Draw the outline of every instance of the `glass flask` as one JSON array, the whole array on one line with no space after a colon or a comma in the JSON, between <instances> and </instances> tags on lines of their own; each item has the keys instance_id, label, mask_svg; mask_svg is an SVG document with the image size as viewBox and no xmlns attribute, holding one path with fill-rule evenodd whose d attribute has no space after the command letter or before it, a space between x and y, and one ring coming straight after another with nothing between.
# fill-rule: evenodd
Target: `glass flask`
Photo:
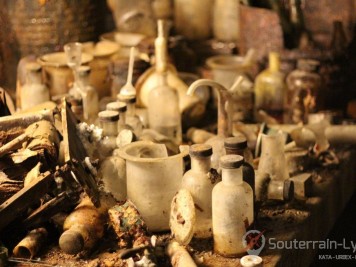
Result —
<instances>
[{"instance_id":1,"label":"glass flask","mask_svg":"<svg viewBox=\"0 0 356 267\"><path fill-rule=\"evenodd\" d=\"M141 136L143 128L143 124L140 119L136 113L136 96L134 95L126 95L118 94L117 99L121 102L126 103L127 108L126 115L126 119L125 123L130 126L137 137Z\"/></svg>"},{"instance_id":2,"label":"glass flask","mask_svg":"<svg viewBox=\"0 0 356 267\"><path fill-rule=\"evenodd\" d=\"M251 188L250 191L246 191L243 180L242 165L244 161L242 156L236 155L226 155L221 157L220 166L222 170L222 181L220 182L214 187L212 197L212 218L213 226L214 252L227 257L232 257L241 256L246 253L246 249L243 245L242 238L246 232L246 229L249 225L249 217L253 216L253 193Z\"/></svg>"},{"instance_id":3,"label":"glass flask","mask_svg":"<svg viewBox=\"0 0 356 267\"><path fill-rule=\"evenodd\" d=\"M166 73L162 73L160 77L160 84L149 93L149 101L148 112L149 124L150 128L155 130L160 133L172 139L176 144L180 144L182 140L181 118L179 110L179 100L178 95L176 90L171 87L167 84L167 78Z\"/></svg>"},{"instance_id":4,"label":"glass flask","mask_svg":"<svg viewBox=\"0 0 356 267\"><path fill-rule=\"evenodd\" d=\"M271 116L275 118L278 122L283 123L283 118L284 108L286 93L286 86L284 80L285 76L280 70L280 63L279 54L276 52L270 52L269 57L269 67L263 71L256 77L255 84L255 111L262 110L266 112Z\"/></svg>"},{"instance_id":5,"label":"glass flask","mask_svg":"<svg viewBox=\"0 0 356 267\"><path fill-rule=\"evenodd\" d=\"M116 141L116 140L118 133L118 129L119 113L115 111L109 110L105 110L107 111L102 111L98 113L100 127L103 129L103 135L104 137L100 144L100 155L103 157L111 156L113 151L113 150L117 148Z\"/></svg>"},{"instance_id":6,"label":"glass flask","mask_svg":"<svg viewBox=\"0 0 356 267\"><path fill-rule=\"evenodd\" d=\"M194 228L194 236L200 238L212 237L212 192L214 185L209 176L211 165L212 148L210 145L202 144L191 145L189 152L191 160L191 169L184 174L181 187L187 189L191 194L193 198L195 206L196 222Z\"/></svg>"},{"instance_id":7,"label":"glass flask","mask_svg":"<svg viewBox=\"0 0 356 267\"><path fill-rule=\"evenodd\" d=\"M88 123L94 123L97 117L97 115L99 111L99 99L98 94L95 88L89 84L89 78L91 71L91 70L89 66L80 66L77 70L78 74L78 78L77 83L79 89L80 87L80 93L83 100L83 116L84 120Z\"/></svg>"},{"instance_id":8,"label":"glass flask","mask_svg":"<svg viewBox=\"0 0 356 267\"><path fill-rule=\"evenodd\" d=\"M23 110L24 110L39 104L50 100L49 90L42 82L42 66L37 63L32 62L26 64L26 81L21 91L21 106Z\"/></svg>"},{"instance_id":9,"label":"glass flask","mask_svg":"<svg viewBox=\"0 0 356 267\"><path fill-rule=\"evenodd\" d=\"M293 71L286 78L288 91L287 96L287 107L289 107L287 122L290 123L307 123L308 114L316 112L318 108L317 102L319 102L319 109L320 107L320 91L322 83L321 77L318 73L319 62L314 60L300 59L297 64L297 69Z\"/></svg>"}]
</instances>

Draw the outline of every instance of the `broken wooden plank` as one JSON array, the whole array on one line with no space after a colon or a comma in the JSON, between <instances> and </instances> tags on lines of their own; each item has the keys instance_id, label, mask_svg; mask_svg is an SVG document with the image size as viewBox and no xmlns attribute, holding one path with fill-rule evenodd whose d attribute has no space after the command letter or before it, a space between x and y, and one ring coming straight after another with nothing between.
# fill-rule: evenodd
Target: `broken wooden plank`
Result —
<instances>
[{"instance_id":1,"label":"broken wooden plank","mask_svg":"<svg viewBox=\"0 0 356 267\"><path fill-rule=\"evenodd\" d=\"M63 140L65 149L64 154L65 161L68 165L72 166L72 173L75 177L73 178L82 186L84 190L88 195L95 206L98 207L100 204L99 197L99 193L94 175L89 171L85 164L85 160L88 156L84 147L77 133L76 123L76 119L74 114L71 110L66 100L63 99L61 114L62 114L62 118Z\"/></svg>"},{"instance_id":2,"label":"broken wooden plank","mask_svg":"<svg viewBox=\"0 0 356 267\"><path fill-rule=\"evenodd\" d=\"M48 191L50 184L53 180L53 173L49 172L44 173L42 177L22 189L6 201L0 206L0 232L8 225L13 221L24 211L31 205L37 201L38 201L40 197L44 195Z\"/></svg>"}]
</instances>

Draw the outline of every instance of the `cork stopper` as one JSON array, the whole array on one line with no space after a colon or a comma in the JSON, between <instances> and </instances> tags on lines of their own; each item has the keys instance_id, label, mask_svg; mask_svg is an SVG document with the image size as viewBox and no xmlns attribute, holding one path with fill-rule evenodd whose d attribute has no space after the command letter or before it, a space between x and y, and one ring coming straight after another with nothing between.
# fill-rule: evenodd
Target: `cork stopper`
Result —
<instances>
[{"instance_id":1,"label":"cork stopper","mask_svg":"<svg viewBox=\"0 0 356 267\"><path fill-rule=\"evenodd\" d=\"M111 102L106 105L106 108L107 110L116 111L120 113L122 112L126 112L127 108L127 107L126 103L122 102L118 102L119 101L115 102Z\"/></svg>"},{"instance_id":2,"label":"cork stopper","mask_svg":"<svg viewBox=\"0 0 356 267\"><path fill-rule=\"evenodd\" d=\"M244 158L242 156L238 155L224 155L226 156L222 156L220 160L220 167L222 168L229 169L233 169L241 167L244 162Z\"/></svg>"},{"instance_id":3,"label":"cork stopper","mask_svg":"<svg viewBox=\"0 0 356 267\"><path fill-rule=\"evenodd\" d=\"M99 120L105 122L114 122L119 120L119 113L117 111L109 110L105 110L107 111L102 111L98 113Z\"/></svg>"},{"instance_id":4,"label":"cork stopper","mask_svg":"<svg viewBox=\"0 0 356 267\"><path fill-rule=\"evenodd\" d=\"M190 147L189 153L191 156L202 157L210 157L212 154L212 147L210 145L206 144L195 144Z\"/></svg>"},{"instance_id":5,"label":"cork stopper","mask_svg":"<svg viewBox=\"0 0 356 267\"><path fill-rule=\"evenodd\" d=\"M247 139L243 136L238 136L234 137L230 137L225 139L224 142L224 147L227 149L237 149L241 150L246 148L247 146Z\"/></svg>"},{"instance_id":6,"label":"cork stopper","mask_svg":"<svg viewBox=\"0 0 356 267\"><path fill-rule=\"evenodd\" d=\"M82 251L84 247L84 240L82 236L79 232L72 230L66 230L61 236L59 240L59 245L62 251L63 250L65 253L70 254L76 254Z\"/></svg>"}]
</instances>

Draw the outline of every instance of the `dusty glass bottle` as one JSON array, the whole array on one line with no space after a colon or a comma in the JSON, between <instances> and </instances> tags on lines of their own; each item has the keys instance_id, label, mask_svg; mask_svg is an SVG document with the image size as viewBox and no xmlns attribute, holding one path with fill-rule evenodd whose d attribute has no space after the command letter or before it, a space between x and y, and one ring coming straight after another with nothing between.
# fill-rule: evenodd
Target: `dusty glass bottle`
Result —
<instances>
[{"instance_id":1,"label":"dusty glass bottle","mask_svg":"<svg viewBox=\"0 0 356 267\"><path fill-rule=\"evenodd\" d=\"M225 150L227 155L239 155L244 157L244 161L242 165L243 175L243 181L248 184L250 188L246 188L248 192L251 188L253 192L253 208L254 212L256 211L254 203L255 203L255 172L253 166L253 156L251 150L247 146L247 139L242 136L238 136L234 137L230 137L225 139L224 144ZM253 223L254 219L249 218L250 225Z\"/></svg>"},{"instance_id":2,"label":"dusty glass bottle","mask_svg":"<svg viewBox=\"0 0 356 267\"><path fill-rule=\"evenodd\" d=\"M212 148L210 145L202 144L191 145L189 153L191 160L191 169L184 174L181 187L187 189L191 194L193 198L195 206L196 222L194 228L194 236L200 238L212 237L212 192L214 185L209 176L211 165Z\"/></svg>"},{"instance_id":3,"label":"dusty glass bottle","mask_svg":"<svg viewBox=\"0 0 356 267\"><path fill-rule=\"evenodd\" d=\"M82 100L83 98L83 114L84 120L88 123L94 123L95 120L99 111L99 99L98 94L95 88L89 84L89 78L91 71L90 67L88 66L81 66L77 68L78 76L78 80L77 82L80 89Z\"/></svg>"},{"instance_id":4,"label":"dusty glass bottle","mask_svg":"<svg viewBox=\"0 0 356 267\"><path fill-rule=\"evenodd\" d=\"M242 156L236 155L226 155L221 157L220 166L222 170L222 181L220 182L214 187L212 197L212 220L213 226L214 252L227 257L232 257L241 256L246 253L246 249L243 247L242 240L243 235L246 233L246 229L249 225L248 218L253 215L253 207L251 203L253 202L253 196L252 189L247 192L244 186L242 170L242 165L244 161Z\"/></svg>"},{"instance_id":5,"label":"dusty glass bottle","mask_svg":"<svg viewBox=\"0 0 356 267\"><path fill-rule=\"evenodd\" d=\"M42 68L40 64L33 62L26 64L26 82L21 91L21 105L22 109L27 109L34 106L39 104L50 100L49 89L42 82Z\"/></svg>"},{"instance_id":6,"label":"dusty glass bottle","mask_svg":"<svg viewBox=\"0 0 356 267\"><path fill-rule=\"evenodd\" d=\"M133 130L131 126L127 125L126 121L126 117L127 107L126 103L117 101L115 102L111 102L106 105L106 110L108 110L115 111L119 113L118 128L118 133L119 133L124 129Z\"/></svg>"},{"instance_id":7,"label":"dusty glass bottle","mask_svg":"<svg viewBox=\"0 0 356 267\"><path fill-rule=\"evenodd\" d=\"M221 41L228 41L235 42L239 40L239 6L240 0L215 0L213 7L213 33L215 38Z\"/></svg>"},{"instance_id":8,"label":"dusty glass bottle","mask_svg":"<svg viewBox=\"0 0 356 267\"><path fill-rule=\"evenodd\" d=\"M269 57L269 67L260 73L257 77L255 81L255 107L256 111L262 109L281 123L283 122L283 118L284 108L286 93L286 86L284 80L285 76L280 70L280 63L279 54L276 52L270 52Z\"/></svg>"},{"instance_id":9,"label":"dusty glass bottle","mask_svg":"<svg viewBox=\"0 0 356 267\"><path fill-rule=\"evenodd\" d=\"M139 137L142 133L143 128L143 124L140 119L136 114L136 96L134 95L124 95L118 94L117 99L121 102L126 103L127 109L126 114L126 118L125 123L130 126L133 130L136 136Z\"/></svg>"},{"instance_id":10,"label":"dusty glass bottle","mask_svg":"<svg viewBox=\"0 0 356 267\"><path fill-rule=\"evenodd\" d=\"M171 87L167 84L167 78L166 73L161 73L160 78L160 85L155 88L150 92L148 97L149 101L148 112L149 124L150 128L155 130L160 133L172 139L176 144L180 144L182 140L181 118L179 110L179 100L178 95L176 90Z\"/></svg>"},{"instance_id":11,"label":"dusty glass bottle","mask_svg":"<svg viewBox=\"0 0 356 267\"><path fill-rule=\"evenodd\" d=\"M105 110L107 111L102 111L98 113L99 120L100 126L103 130L103 135L104 137L100 144L100 155L103 157L111 156L113 151L113 150L117 148L116 141L116 140L118 133L118 129L119 113L115 111L109 110Z\"/></svg>"},{"instance_id":12,"label":"dusty glass bottle","mask_svg":"<svg viewBox=\"0 0 356 267\"><path fill-rule=\"evenodd\" d=\"M287 107L289 107L287 122L290 123L307 123L308 113L313 113L322 105L320 97L320 91L322 83L321 76L317 73L319 64L319 62L314 60L300 59L297 64L297 69L293 71L288 75L286 80L287 82Z\"/></svg>"}]
</instances>

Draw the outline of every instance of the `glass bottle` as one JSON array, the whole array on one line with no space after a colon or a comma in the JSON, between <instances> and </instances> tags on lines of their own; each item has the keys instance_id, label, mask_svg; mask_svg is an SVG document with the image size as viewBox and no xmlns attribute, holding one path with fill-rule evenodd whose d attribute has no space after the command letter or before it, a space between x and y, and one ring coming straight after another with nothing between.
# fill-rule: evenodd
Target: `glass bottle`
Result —
<instances>
[{"instance_id":1,"label":"glass bottle","mask_svg":"<svg viewBox=\"0 0 356 267\"><path fill-rule=\"evenodd\" d=\"M243 136L238 136L234 137L230 137L225 139L224 144L225 150L227 155L239 155L244 157L244 161L242 165L243 175L243 181L248 184L249 188L246 188L248 192L251 188L253 192L253 209L256 213L255 204L254 206L255 200L255 172L253 166L253 156L251 150L247 146L247 139ZM254 219L249 218L250 225L252 224ZM244 184L245 187L248 186Z\"/></svg>"},{"instance_id":2,"label":"glass bottle","mask_svg":"<svg viewBox=\"0 0 356 267\"><path fill-rule=\"evenodd\" d=\"M244 235L249 224L248 218L253 216L253 207L251 203L253 202L253 194L252 189L248 192L243 185L243 175L241 167L244 161L242 156L236 155L226 155L221 157L220 166L222 170L222 181L220 182L214 187L212 195L212 218L213 226L214 252L227 257L232 257L241 256L247 252L242 242L242 238Z\"/></svg>"},{"instance_id":3,"label":"glass bottle","mask_svg":"<svg viewBox=\"0 0 356 267\"><path fill-rule=\"evenodd\" d=\"M285 99L286 90L286 86L284 80L285 76L280 70L280 65L279 54L276 52L270 52L269 57L269 67L260 73L257 77L255 81L255 107L256 111L262 109L281 123L283 122L283 111Z\"/></svg>"},{"instance_id":4,"label":"glass bottle","mask_svg":"<svg viewBox=\"0 0 356 267\"><path fill-rule=\"evenodd\" d=\"M290 123L307 123L308 114L316 112L318 108L317 106L317 102L320 102L320 91L322 83L321 76L317 73L319 64L319 62L314 60L303 59L299 59L297 65L297 69L291 72L287 77L287 107L289 107L287 122ZM323 104L318 104L319 108Z\"/></svg>"},{"instance_id":5,"label":"glass bottle","mask_svg":"<svg viewBox=\"0 0 356 267\"><path fill-rule=\"evenodd\" d=\"M140 119L136 114L136 96L134 95L124 95L118 94L117 99L121 102L126 103L127 108L126 115L126 121L127 125L131 126L136 136L137 137L141 136L143 128L143 124Z\"/></svg>"},{"instance_id":6,"label":"glass bottle","mask_svg":"<svg viewBox=\"0 0 356 267\"><path fill-rule=\"evenodd\" d=\"M88 66L81 66L77 68L78 76L78 87L80 88L81 96L83 100L83 114L84 120L88 123L94 123L95 120L99 111L99 99L98 94L94 87L89 84L89 77L91 72L91 68Z\"/></svg>"},{"instance_id":7,"label":"glass bottle","mask_svg":"<svg viewBox=\"0 0 356 267\"><path fill-rule=\"evenodd\" d=\"M100 145L100 155L103 157L111 156L113 151L113 150L117 148L116 141L116 140L118 133L118 128L119 114L117 111L109 110L105 110L107 111L102 111L98 113L99 120L100 126L103 130L103 134L104 138L101 142Z\"/></svg>"},{"instance_id":8,"label":"glass bottle","mask_svg":"<svg viewBox=\"0 0 356 267\"><path fill-rule=\"evenodd\" d=\"M49 90L42 82L42 68L40 64L33 62L26 64L26 82L21 91L21 106L23 110L24 110L39 104L50 100Z\"/></svg>"},{"instance_id":9,"label":"glass bottle","mask_svg":"<svg viewBox=\"0 0 356 267\"><path fill-rule=\"evenodd\" d=\"M213 0L174 0L174 10L175 26L178 33L186 37L191 40L208 39L211 33L211 26L212 12ZM199 10L199 12L195 11Z\"/></svg>"},{"instance_id":10,"label":"glass bottle","mask_svg":"<svg viewBox=\"0 0 356 267\"><path fill-rule=\"evenodd\" d=\"M106 105L106 110L110 110L115 111L119 113L118 128L118 133L119 133L124 129L133 130L131 126L127 125L126 121L126 117L127 107L126 103L117 101L115 102L111 102Z\"/></svg>"},{"instance_id":11,"label":"glass bottle","mask_svg":"<svg viewBox=\"0 0 356 267\"><path fill-rule=\"evenodd\" d=\"M148 111L149 124L150 128L155 130L160 133L172 139L176 144L180 144L182 140L181 118L179 110L179 101L177 91L171 87L167 83L166 72L162 72L160 76L160 84L151 91L148 98L149 102Z\"/></svg>"},{"instance_id":12,"label":"glass bottle","mask_svg":"<svg viewBox=\"0 0 356 267\"><path fill-rule=\"evenodd\" d=\"M239 39L239 0L215 0L213 8L213 33L215 38L221 41L233 42L237 42Z\"/></svg>"},{"instance_id":13,"label":"glass bottle","mask_svg":"<svg viewBox=\"0 0 356 267\"><path fill-rule=\"evenodd\" d=\"M181 187L187 189L191 193L196 207L195 211L196 215L196 222L194 228L194 237L203 238L211 237L212 233L212 192L214 185L209 176L211 166L211 162L210 158L212 154L212 148L210 145L202 144L191 145L189 153L191 160L191 169L184 174Z\"/></svg>"},{"instance_id":14,"label":"glass bottle","mask_svg":"<svg viewBox=\"0 0 356 267\"><path fill-rule=\"evenodd\" d=\"M285 137L282 133L275 134L267 135L262 133L262 143L261 154L258 167L258 173L265 173L269 175L272 180L276 180L283 181L289 179L289 174L284 151Z\"/></svg>"}]
</instances>

